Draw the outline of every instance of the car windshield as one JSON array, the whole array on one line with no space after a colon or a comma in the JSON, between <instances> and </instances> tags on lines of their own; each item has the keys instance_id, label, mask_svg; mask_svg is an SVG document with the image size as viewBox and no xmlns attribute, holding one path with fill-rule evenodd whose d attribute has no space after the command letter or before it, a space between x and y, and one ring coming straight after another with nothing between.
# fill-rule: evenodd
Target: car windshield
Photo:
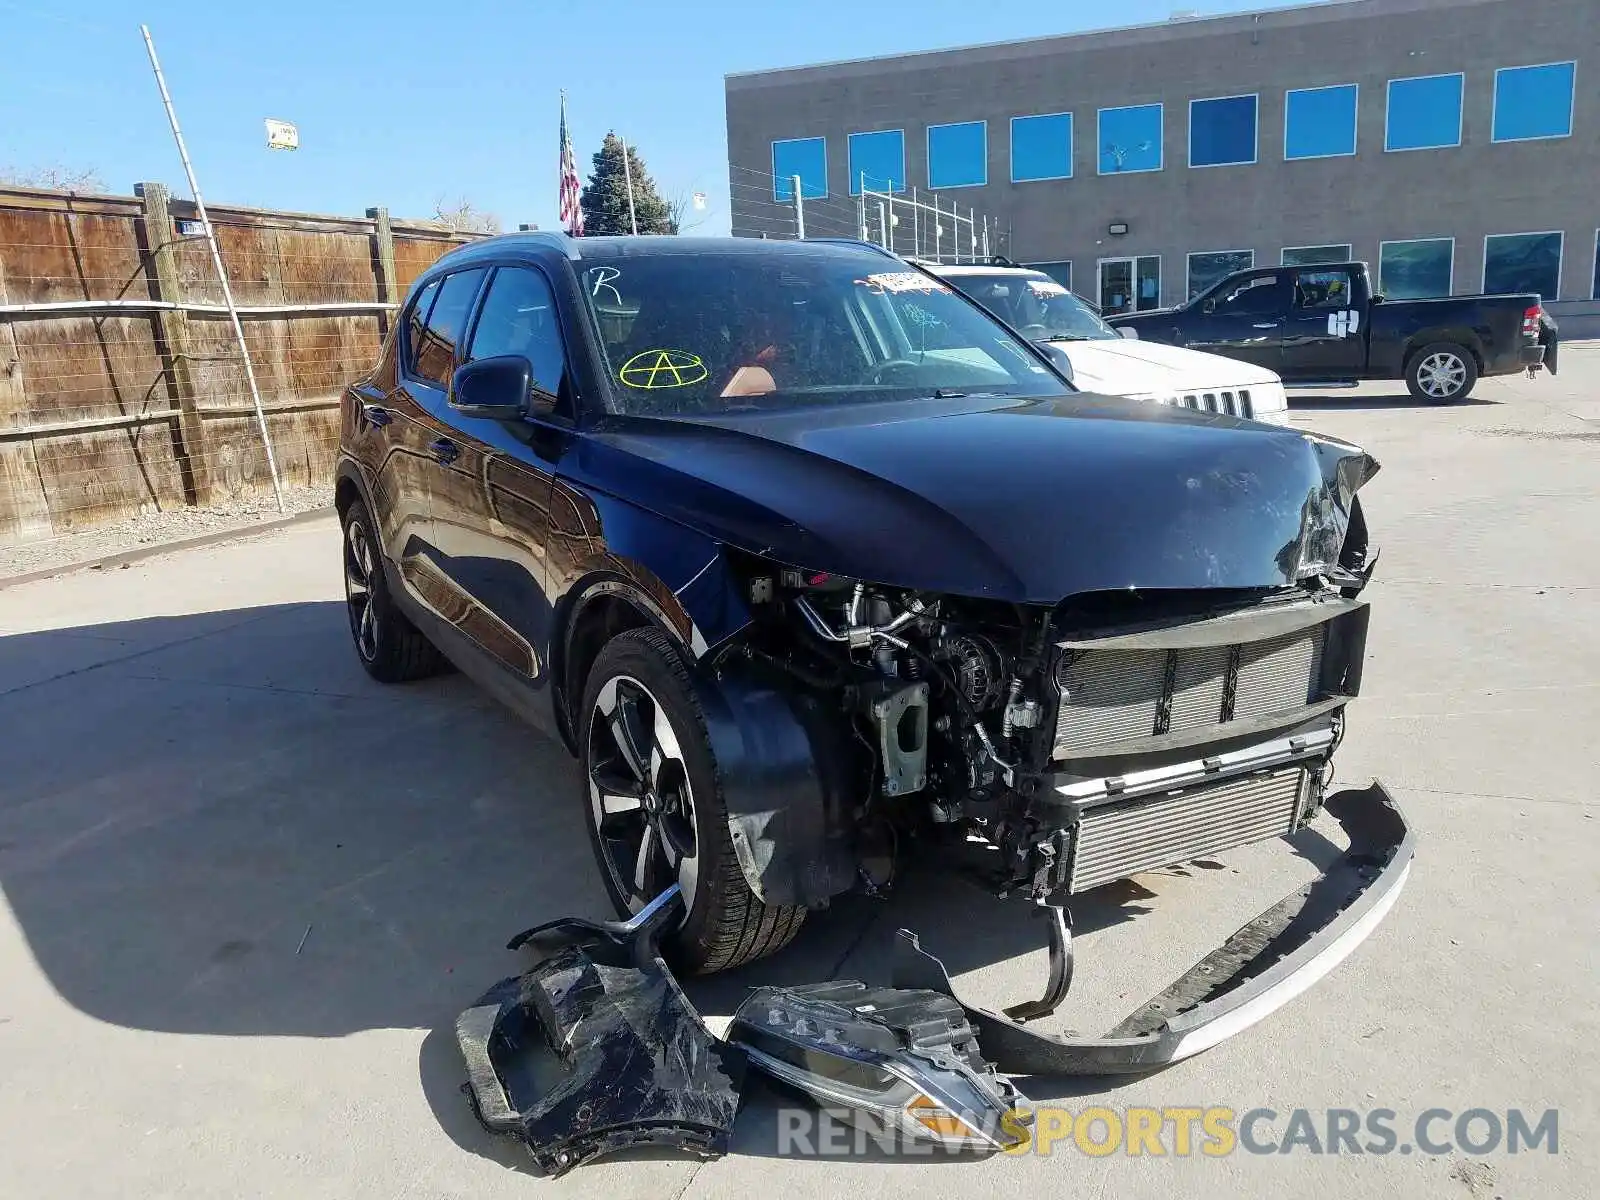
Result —
<instances>
[{"instance_id":1,"label":"car windshield","mask_svg":"<svg viewBox=\"0 0 1600 1200\"><path fill-rule=\"evenodd\" d=\"M1063 395L1071 390L1006 330L943 283L890 258L829 248L763 253L745 250L649 254L634 246L618 254L585 250L579 270L584 292L598 326L618 409L637 415L711 415L837 404L981 395Z\"/></svg>"},{"instance_id":2,"label":"car windshield","mask_svg":"<svg viewBox=\"0 0 1600 1200\"><path fill-rule=\"evenodd\" d=\"M1086 304L1057 281L1042 272L1007 271L991 274L962 274L950 280L965 293L1030 339L1036 341L1064 341L1113 339L1120 336Z\"/></svg>"}]
</instances>

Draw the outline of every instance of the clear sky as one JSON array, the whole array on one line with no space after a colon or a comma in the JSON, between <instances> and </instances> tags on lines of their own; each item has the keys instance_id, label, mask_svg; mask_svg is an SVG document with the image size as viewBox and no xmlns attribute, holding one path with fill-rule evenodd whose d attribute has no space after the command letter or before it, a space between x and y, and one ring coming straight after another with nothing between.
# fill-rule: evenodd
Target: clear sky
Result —
<instances>
[{"instance_id":1,"label":"clear sky","mask_svg":"<svg viewBox=\"0 0 1600 1200\"><path fill-rule=\"evenodd\" d=\"M1224 0L1055 0L898 0L889 4L850 0L500 0L21 0L0 0L0 169L94 168L113 192L126 193L138 179L156 179L188 194L137 27L149 23L203 189L210 201L349 215L383 204L396 216L427 216L438 198L466 197L513 228L521 221L556 227L558 92L564 87L581 173L609 128L633 142L666 195L705 191L711 204L700 232L726 232L728 220L723 78L726 73L1165 20L1174 10L1198 8L1205 15L1285 6ZM266 150L263 118L296 122L302 147L293 153Z\"/></svg>"}]
</instances>

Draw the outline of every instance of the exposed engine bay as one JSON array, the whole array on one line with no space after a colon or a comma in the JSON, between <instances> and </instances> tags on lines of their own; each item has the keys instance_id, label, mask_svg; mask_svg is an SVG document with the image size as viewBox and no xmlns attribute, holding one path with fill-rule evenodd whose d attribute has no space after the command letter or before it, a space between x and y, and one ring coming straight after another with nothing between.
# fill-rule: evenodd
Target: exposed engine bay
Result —
<instances>
[{"instance_id":1,"label":"exposed engine bay","mask_svg":"<svg viewBox=\"0 0 1600 1200\"><path fill-rule=\"evenodd\" d=\"M1358 691L1368 613L1357 597L1370 567L1364 528L1354 528L1339 563L1282 589L1171 594L1117 593L1076 598L1054 609L923 594L793 569L749 579L752 610L762 614L740 651L812 697L818 714L832 713L850 767L839 792L856 800L848 814L860 881L869 891L887 889L911 840L980 838L1000 851L991 890L1051 903L1130 874L1291 832L1318 810L1342 728L1344 704Z\"/></svg>"}]
</instances>

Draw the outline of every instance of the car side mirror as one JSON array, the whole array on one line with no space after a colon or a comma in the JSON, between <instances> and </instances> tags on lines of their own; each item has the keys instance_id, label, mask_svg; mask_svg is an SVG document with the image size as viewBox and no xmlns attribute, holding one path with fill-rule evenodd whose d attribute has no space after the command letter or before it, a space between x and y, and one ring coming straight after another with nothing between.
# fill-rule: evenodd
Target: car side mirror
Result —
<instances>
[{"instance_id":1,"label":"car side mirror","mask_svg":"<svg viewBox=\"0 0 1600 1200\"><path fill-rule=\"evenodd\" d=\"M530 413L535 395L532 364L525 356L505 355L468 362L453 373L448 398L449 407L466 416L501 421L521 420Z\"/></svg>"},{"instance_id":2,"label":"car side mirror","mask_svg":"<svg viewBox=\"0 0 1600 1200\"><path fill-rule=\"evenodd\" d=\"M1206 299L1202 305L1202 312L1208 314L1214 313L1218 304L1215 299Z\"/></svg>"},{"instance_id":3,"label":"car side mirror","mask_svg":"<svg viewBox=\"0 0 1600 1200\"><path fill-rule=\"evenodd\" d=\"M1373 304L1383 304L1386 300L1386 296L1382 293L1375 293L1370 298L1370 302Z\"/></svg>"},{"instance_id":4,"label":"car side mirror","mask_svg":"<svg viewBox=\"0 0 1600 1200\"><path fill-rule=\"evenodd\" d=\"M1121 338L1129 340L1139 340L1140 335L1136 327L1128 326L1119 326L1116 331Z\"/></svg>"}]
</instances>

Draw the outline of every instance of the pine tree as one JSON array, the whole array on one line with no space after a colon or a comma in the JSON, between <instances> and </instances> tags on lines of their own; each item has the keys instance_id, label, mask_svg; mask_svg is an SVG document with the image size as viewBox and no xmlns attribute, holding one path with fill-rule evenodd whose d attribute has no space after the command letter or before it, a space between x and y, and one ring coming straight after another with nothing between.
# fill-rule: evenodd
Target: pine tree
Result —
<instances>
[{"instance_id":1,"label":"pine tree","mask_svg":"<svg viewBox=\"0 0 1600 1200\"><path fill-rule=\"evenodd\" d=\"M631 233L628 199L627 178L631 171L634 216L639 234L676 234L679 228L666 202L660 195L641 158L631 145L624 150L624 142L613 133L607 133L601 148L592 158L593 169L580 198L585 224L585 233L588 237Z\"/></svg>"}]
</instances>

